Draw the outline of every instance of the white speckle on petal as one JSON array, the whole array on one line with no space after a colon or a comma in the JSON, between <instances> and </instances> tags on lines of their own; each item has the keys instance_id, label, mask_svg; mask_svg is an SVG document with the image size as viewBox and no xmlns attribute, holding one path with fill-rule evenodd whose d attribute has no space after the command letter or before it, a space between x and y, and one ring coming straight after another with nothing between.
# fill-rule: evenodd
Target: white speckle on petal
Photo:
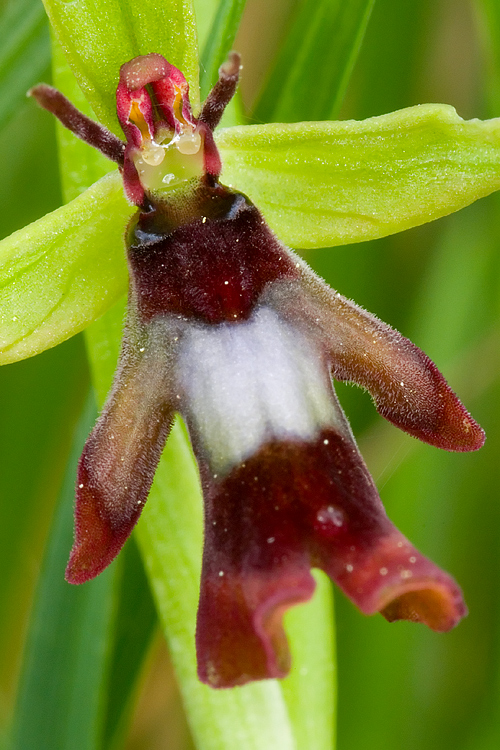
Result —
<instances>
[{"instance_id":1,"label":"white speckle on petal","mask_svg":"<svg viewBox=\"0 0 500 750\"><path fill-rule=\"evenodd\" d=\"M335 527L339 528L342 527L344 520L344 516L341 510L332 505L320 509L317 513L316 517L320 524L325 527Z\"/></svg>"}]
</instances>

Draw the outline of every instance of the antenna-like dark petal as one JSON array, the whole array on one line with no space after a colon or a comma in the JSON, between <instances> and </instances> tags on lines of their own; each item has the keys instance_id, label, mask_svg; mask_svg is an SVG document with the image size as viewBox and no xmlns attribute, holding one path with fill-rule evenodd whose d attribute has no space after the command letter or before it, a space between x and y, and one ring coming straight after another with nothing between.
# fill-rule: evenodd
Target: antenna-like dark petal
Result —
<instances>
[{"instance_id":1,"label":"antenna-like dark petal","mask_svg":"<svg viewBox=\"0 0 500 750\"><path fill-rule=\"evenodd\" d=\"M57 117L61 123L79 138L102 153L107 158L115 162L120 166L124 164L125 143L118 138L103 126L97 123L82 113L58 90L46 84L38 84L29 91L28 95L33 97L39 105L47 110Z\"/></svg>"},{"instance_id":2,"label":"antenna-like dark petal","mask_svg":"<svg viewBox=\"0 0 500 750\"><path fill-rule=\"evenodd\" d=\"M116 556L130 534L142 511L173 419L172 373L170 360L173 353L173 335L167 321L157 321L146 328L129 319L129 325L114 385L103 411L83 450L78 469L75 517L75 540L65 576L70 583L82 583L98 575Z\"/></svg>"},{"instance_id":3,"label":"antenna-like dark petal","mask_svg":"<svg viewBox=\"0 0 500 750\"><path fill-rule=\"evenodd\" d=\"M319 330L329 354L333 378L353 382L367 389L373 397L379 413L399 428L427 443L451 451L470 451L479 449L484 443L484 432L464 407L436 366L423 351L395 330L330 288L303 263L302 278L303 292L296 283L276 289L276 303L285 314L307 319L312 330Z\"/></svg>"}]
</instances>

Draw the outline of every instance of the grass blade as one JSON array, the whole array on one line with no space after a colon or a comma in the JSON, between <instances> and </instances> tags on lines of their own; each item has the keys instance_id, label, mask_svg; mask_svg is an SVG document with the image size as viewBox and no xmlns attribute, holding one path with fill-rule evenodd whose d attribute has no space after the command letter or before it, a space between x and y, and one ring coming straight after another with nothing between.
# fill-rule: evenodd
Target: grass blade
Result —
<instances>
[{"instance_id":1,"label":"grass blade","mask_svg":"<svg viewBox=\"0 0 500 750\"><path fill-rule=\"evenodd\" d=\"M32 616L14 725L13 750L94 750L98 745L103 696L105 668L107 662L113 607L113 590L117 569L113 566L97 579L82 587L69 586L64 579L64 571L73 535L73 512L74 480L78 458L88 432L95 420L96 412L93 399L89 399L76 431L70 458L41 574Z\"/></svg>"},{"instance_id":2,"label":"grass blade","mask_svg":"<svg viewBox=\"0 0 500 750\"><path fill-rule=\"evenodd\" d=\"M106 750L123 747L123 741L131 716L135 694L135 690L144 660L148 653L157 625L156 609L150 592L149 585L135 541L131 539L122 553L122 571L120 588L117 594L118 601L114 629L114 647L110 661L107 700L102 739L102 747Z\"/></svg>"},{"instance_id":3,"label":"grass blade","mask_svg":"<svg viewBox=\"0 0 500 750\"><path fill-rule=\"evenodd\" d=\"M15 691L22 659L23 643L39 569L54 507L57 500L67 460L72 432L83 403L82 395L88 388L88 374L81 336L35 359L0 369L0 455L3 461L0 476L0 551L0 600L3 606L0 621L0 726L10 724L14 709Z\"/></svg>"},{"instance_id":4,"label":"grass blade","mask_svg":"<svg viewBox=\"0 0 500 750\"><path fill-rule=\"evenodd\" d=\"M247 0L221 0L206 41L200 61L200 79L201 99L205 98L211 88L217 81L219 68L226 58L228 53L232 48L245 6Z\"/></svg>"},{"instance_id":5,"label":"grass blade","mask_svg":"<svg viewBox=\"0 0 500 750\"><path fill-rule=\"evenodd\" d=\"M0 20L0 129L5 126L24 100L28 89L43 77L50 64L50 42L48 22L41 0L11 0Z\"/></svg>"},{"instance_id":6,"label":"grass blade","mask_svg":"<svg viewBox=\"0 0 500 750\"><path fill-rule=\"evenodd\" d=\"M289 31L278 55L271 74L252 115L257 121L278 122L291 122L307 120L333 119L338 113L360 47L373 5L375 0L303 0L298 6Z\"/></svg>"}]
</instances>

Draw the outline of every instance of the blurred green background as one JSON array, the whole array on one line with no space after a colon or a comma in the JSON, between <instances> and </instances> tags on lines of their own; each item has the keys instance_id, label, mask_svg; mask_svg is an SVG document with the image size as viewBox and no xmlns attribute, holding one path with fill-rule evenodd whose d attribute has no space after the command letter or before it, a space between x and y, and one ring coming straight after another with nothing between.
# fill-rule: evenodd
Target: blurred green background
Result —
<instances>
[{"instance_id":1,"label":"blurred green background","mask_svg":"<svg viewBox=\"0 0 500 750\"><path fill-rule=\"evenodd\" d=\"M443 636L406 622L389 625L382 617L363 618L341 594L336 595L339 672L338 750L496 750L500 745L500 611L497 594L500 587L499 541L500 429L500 198L496 194L448 218L379 241L303 253L309 262L335 288L404 333L429 354L487 433L486 447L472 455L449 454L421 444L385 423L376 413L366 393L339 384L338 392L391 519L422 551L455 576L463 588L471 614L455 631ZM5 745L12 716L35 586L71 446L72 435L88 391L89 379L83 342L77 337L39 357L0 368L0 602L0 717ZM363 45L342 105L341 117L359 119L427 101L452 103L463 118L500 116L500 11L495 0L423 0L406 3L399 0L376 0ZM13 114L6 111L0 134L0 233L2 237L58 206L61 200L53 122L29 102L22 102ZM152 645L139 654L121 710L126 717L117 747L186 750L192 747L165 647L155 629L152 613L145 615ZM265 118L266 104L258 98L267 72L285 36L297 2L249 0L236 46L246 63L241 90L251 123ZM37 80L50 80L49 62L40 52L45 42L39 38ZM308 101L296 119L307 119Z\"/></svg>"}]
</instances>

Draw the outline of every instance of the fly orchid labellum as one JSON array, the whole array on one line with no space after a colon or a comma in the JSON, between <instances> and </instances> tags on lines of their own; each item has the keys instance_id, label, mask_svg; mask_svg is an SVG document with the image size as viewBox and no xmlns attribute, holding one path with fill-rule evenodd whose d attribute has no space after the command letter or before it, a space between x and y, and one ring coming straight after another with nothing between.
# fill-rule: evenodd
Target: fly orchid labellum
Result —
<instances>
[{"instance_id":1,"label":"fly orchid labellum","mask_svg":"<svg viewBox=\"0 0 500 750\"><path fill-rule=\"evenodd\" d=\"M332 377L368 388L380 413L398 427L428 443L452 451L476 450L485 437L427 356L403 336L326 286L303 262L274 236L256 207L242 194L218 183L221 164L212 134L237 86L241 59L233 52L197 118L191 112L186 79L158 53L136 58L121 68L116 106L127 144L77 111L60 93L43 84L31 94L77 135L120 165L128 199L139 207L126 232L130 285L128 314L120 359L111 393L81 456L77 481L76 536L66 575L70 583L83 583L97 575L113 560L131 532L143 508L176 411L186 420L199 467L205 501L205 537L196 641L200 680L216 687L228 687L267 677L283 677L289 669L289 655L281 619L286 608L311 598L315 586L310 567L322 568L366 615L380 611L389 621L404 619L423 622L436 631L448 631L467 613L461 592L452 578L419 553L388 519L332 387Z\"/></svg>"}]
</instances>

